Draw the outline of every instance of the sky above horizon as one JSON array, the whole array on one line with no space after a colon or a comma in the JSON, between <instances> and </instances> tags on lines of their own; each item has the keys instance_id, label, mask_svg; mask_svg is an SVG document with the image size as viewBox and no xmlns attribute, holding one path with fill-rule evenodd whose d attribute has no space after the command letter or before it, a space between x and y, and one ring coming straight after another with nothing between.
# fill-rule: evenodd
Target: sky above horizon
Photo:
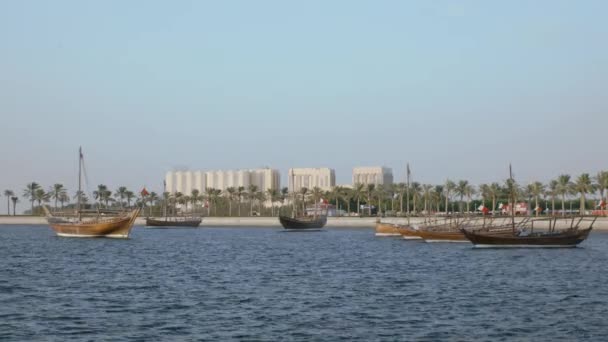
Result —
<instances>
[{"instance_id":1,"label":"sky above horizon","mask_svg":"<svg viewBox=\"0 0 608 342\"><path fill-rule=\"evenodd\" d=\"M165 172L175 169L207 170L270 167L280 169L284 185L289 167L334 167L338 184L350 183L353 166L392 166L396 181L403 181L408 161L417 182L440 184L447 179L468 179L473 185L506 179L510 162L520 183L547 181L561 174L595 173L607 169L608 101L606 82L608 78L607 1L229 1L0 1L0 166L0 190L13 189L20 197L27 182L35 181L47 187L62 182L72 191L76 186L78 146L82 145L87 162L89 190L102 183L114 188L123 184L135 190L145 186L160 193Z\"/></svg>"}]
</instances>

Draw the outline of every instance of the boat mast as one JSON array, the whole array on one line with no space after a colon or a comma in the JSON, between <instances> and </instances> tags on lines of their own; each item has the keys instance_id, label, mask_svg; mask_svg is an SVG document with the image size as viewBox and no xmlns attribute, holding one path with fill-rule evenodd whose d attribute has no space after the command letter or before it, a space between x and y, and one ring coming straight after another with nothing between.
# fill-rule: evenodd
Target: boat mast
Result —
<instances>
[{"instance_id":1,"label":"boat mast","mask_svg":"<svg viewBox=\"0 0 608 342\"><path fill-rule=\"evenodd\" d=\"M297 199L296 194L295 175L292 168L292 176L291 174L292 182L292 191L293 195L292 212L292 218L296 218L297 215L296 200Z\"/></svg>"},{"instance_id":2,"label":"boat mast","mask_svg":"<svg viewBox=\"0 0 608 342\"><path fill-rule=\"evenodd\" d=\"M406 203L407 211L406 209L407 215L407 223L409 226L410 222L410 216L409 199L410 179L410 174L411 174L410 170L409 163L407 163L406 168Z\"/></svg>"},{"instance_id":3,"label":"boat mast","mask_svg":"<svg viewBox=\"0 0 608 342\"><path fill-rule=\"evenodd\" d=\"M511 199L511 210L512 230L515 235L515 209L514 211L515 203L515 185L512 173L512 168L510 163L509 168L509 172L510 176L509 177L510 181Z\"/></svg>"},{"instance_id":4,"label":"boat mast","mask_svg":"<svg viewBox=\"0 0 608 342\"><path fill-rule=\"evenodd\" d=\"M166 191L167 193L166 186L166 180L163 180L163 198L164 198L163 202L164 206L164 210L165 222L167 219L167 208L168 202L167 204L168 198L169 197L165 197Z\"/></svg>"},{"instance_id":5,"label":"boat mast","mask_svg":"<svg viewBox=\"0 0 608 342\"><path fill-rule=\"evenodd\" d=\"M78 191L77 202L78 220L81 221L81 198L82 194L81 185L81 174L82 164L83 158L82 149L83 148L79 147L79 152L78 173Z\"/></svg>"}]
</instances>

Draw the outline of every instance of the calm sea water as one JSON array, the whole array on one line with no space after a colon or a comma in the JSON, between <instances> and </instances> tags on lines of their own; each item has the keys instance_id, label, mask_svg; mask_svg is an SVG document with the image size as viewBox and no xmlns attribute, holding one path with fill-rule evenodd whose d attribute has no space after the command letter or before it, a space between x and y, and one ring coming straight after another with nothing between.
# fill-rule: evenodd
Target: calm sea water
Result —
<instances>
[{"instance_id":1,"label":"calm sea water","mask_svg":"<svg viewBox=\"0 0 608 342\"><path fill-rule=\"evenodd\" d=\"M580 248L563 250L473 250L469 244L431 244L388 238L375 238L371 230L344 229L302 233L284 232L275 228L214 228L163 230L135 229L130 240L57 238L48 227L0 227L0 341L52 340L57 341L154 341L241 340L292 341L455 340L608 341L608 234L594 233Z\"/></svg>"}]
</instances>

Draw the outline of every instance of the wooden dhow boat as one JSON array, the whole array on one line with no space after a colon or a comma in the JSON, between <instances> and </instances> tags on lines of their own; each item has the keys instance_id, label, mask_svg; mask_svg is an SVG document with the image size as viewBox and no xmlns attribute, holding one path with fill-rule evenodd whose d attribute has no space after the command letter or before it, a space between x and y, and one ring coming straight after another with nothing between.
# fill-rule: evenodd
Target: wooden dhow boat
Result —
<instances>
[{"instance_id":1,"label":"wooden dhow boat","mask_svg":"<svg viewBox=\"0 0 608 342\"><path fill-rule=\"evenodd\" d=\"M315 216L307 217L299 217L295 218L282 215L278 217L281 224L285 229L290 230L318 230L323 228L327 222L327 217L326 215L314 217Z\"/></svg>"},{"instance_id":2,"label":"wooden dhow boat","mask_svg":"<svg viewBox=\"0 0 608 342\"><path fill-rule=\"evenodd\" d=\"M546 218L528 218L523 221L516 224L514 209L515 205L511 205L511 228L494 229L491 227L488 229L461 229L462 232L471 243L477 248L560 248L575 247L587 238L592 229L597 217L574 216L563 218L552 217ZM511 166L510 168L510 176L507 182L507 191L509 191L511 203L515 203L517 187L512 175Z\"/></svg>"},{"instance_id":3,"label":"wooden dhow boat","mask_svg":"<svg viewBox=\"0 0 608 342\"><path fill-rule=\"evenodd\" d=\"M375 227L375 236L382 237L387 237L402 236L401 232L400 231L400 226L396 224L377 221Z\"/></svg>"},{"instance_id":4,"label":"wooden dhow boat","mask_svg":"<svg viewBox=\"0 0 608 342\"><path fill-rule=\"evenodd\" d=\"M467 242L467 240L459 228L466 222L470 220L470 218L462 217L444 217L442 218L427 218L422 224L416 225L412 225L412 227L408 233L414 234L426 242Z\"/></svg>"},{"instance_id":5,"label":"wooden dhow boat","mask_svg":"<svg viewBox=\"0 0 608 342\"><path fill-rule=\"evenodd\" d=\"M72 217L59 217L52 214L45 205L43 206L48 223L58 236L65 237L99 237L122 238L128 238L132 227L140 211L139 208L126 212L108 211L110 210L102 211L98 210L94 211L87 211L81 210L81 198L82 194L81 185L81 174L83 163L83 157L82 150L80 147L79 152L78 196L76 214Z\"/></svg>"},{"instance_id":6,"label":"wooden dhow boat","mask_svg":"<svg viewBox=\"0 0 608 342\"><path fill-rule=\"evenodd\" d=\"M108 212L92 211L79 211L78 216L72 219L63 217L56 217L51 214L45 206L44 208L47 213L47 219L48 223L58 236L65 237L97 237L120 238L128 238L132 227L140 211L138 208L128 212L116 213L110 213L119 215L112 217L103 216ZM89 217L83 216L87 214L96 214L95 216Z\"/></svg>"},{"instance_id":7,"label":"wooden dhow boat","mask_svg":"<svg viewBox=\"0 0 608 342\"><path fill-rule=\"evenodd\" d=\"M528 220L527 224L518 224L515 229L496 229L462 230L463 233L475 248L562 248L575 247L587 238L592 229L597 217L590 217L577 216L568 218L544 218Z\"/></svg>"},{"instance_id":8,"label":"wooden dhow boat","mask_svg":"<svg viewBox=\"0 0 608 342\"><path fill-rule=\"evenodd\" d=\"M185 227L194 228L199 227L202 221L202 217L182 217L166 218L168 217L158 219L154 218L146 217L146 228L158 228Z\"/></svg>"},{"instance_id":9,"label":"wooden dhow boat","mask_svg":"<svg viewBox=\"0 0 608 342\"><path fill-rule=\"evenodd\" d=\"M296 200L297 198L295 190L293 193L292 206L293 208L291 216L283 215L279 215L279 220L284 229L295 231L311 231L323 229L327 222L327 207L326 205L324 213L322 206L320 215L318 204L315 200L315 206L314 215L298 215L297 210L298 205ZM293 183L295 185L295 178Z\"/></svg>"}]
</instances>

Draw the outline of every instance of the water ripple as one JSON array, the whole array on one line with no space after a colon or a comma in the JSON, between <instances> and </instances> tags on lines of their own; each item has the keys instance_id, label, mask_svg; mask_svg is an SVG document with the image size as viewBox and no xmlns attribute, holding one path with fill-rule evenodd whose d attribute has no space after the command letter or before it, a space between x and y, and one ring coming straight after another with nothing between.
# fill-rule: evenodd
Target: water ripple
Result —
<instances>
[{"instance_id":1,"label":"water ripple","mask_svg":"<svg viewBox=\"0 0 608 342\"><path fill-rule=\"evenodd\" d=\"M455 340L608 341L608 329L603 321L608 314L608 298L604 286L608 280L608 234L594 233L582 248L570 250L474 250L465 244L430 244L386 238L375 238L371 231L346 229L304 234L286 234L276 229L260 229L136 230L130 240L66 239L54 237L50 230L42 227L0 227L0 340L123 341L177 340L198 341L233 340L336 341Z\"/></svg>"}]
</instances>

